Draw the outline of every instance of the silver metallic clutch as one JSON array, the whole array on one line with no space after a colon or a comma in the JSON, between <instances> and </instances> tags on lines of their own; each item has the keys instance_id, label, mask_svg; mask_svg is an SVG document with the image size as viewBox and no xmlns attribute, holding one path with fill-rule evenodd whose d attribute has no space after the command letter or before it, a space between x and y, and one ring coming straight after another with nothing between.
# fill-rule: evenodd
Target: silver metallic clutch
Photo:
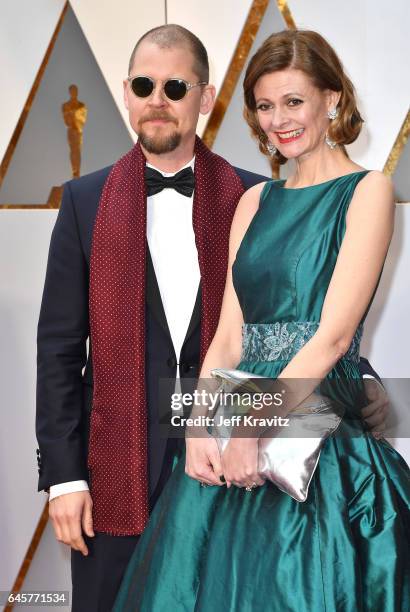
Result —
<instances>
[{"instance_id":1,"label":"silver metallic clutch","mask_svg":"<svg viewBox=\"0 0 410 612\"><path fill-rule=\"evenodd\" d=\"M339 406L337 411L329 398L315 393L287 415L288 425L281 427L275 427L265 431L259 439L258 472L263 479L268 479L280 489L298 502L307 500L309 486L320 457L321 449L325 441L338 427L342 419ZM258 391L257 378L266 379L266 377L238 370L220 369L213 369L210 374L221 382L220 392L230 394L254 393ZM225 401L220 401L213 416L213 424L208 430L216 439L221 455L230 439L235 420L230 417L246 412L240 402L227 405Z\"/></svg>"}]
</instances>

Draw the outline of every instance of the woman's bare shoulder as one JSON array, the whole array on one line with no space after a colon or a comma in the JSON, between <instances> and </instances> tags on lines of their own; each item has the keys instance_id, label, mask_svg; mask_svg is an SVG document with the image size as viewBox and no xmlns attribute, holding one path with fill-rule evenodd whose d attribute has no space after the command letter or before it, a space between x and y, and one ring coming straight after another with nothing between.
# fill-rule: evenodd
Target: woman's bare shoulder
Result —
<instances>
[{"instance_id":1,"label":"woman's bare shoulder","mask_svg":"<svg viewBox=\"0 0 410 612\"><path fill-rule=\"evenodd\" d=\"M371 221L378 222L384 224L388 218L392 218L395 208L393 184L391 178L380 171L376 170L371 170L362 178L355 188L352 200L347 213L347 223L356 218L359 225L366 219L367 224Z\"/></svg>"},{"instance_id":2,"label":"woman's bare shoulder","mask_svg":"<svg viewBox=\"0 0 410 612\"><path fill-rule=\"evenodd\" d=\"M393 183L391 177L378 170L368 170L368 172L359 184L366 186L372 186L380 187L386 189L392 189Z\"/></svg>"},{"instance_id":3,"label":"woman's bare shoulder","mask_svg":"<svg viewBox=\"0 0 410 612\"><path fill-rule=\"evenodd\" d=\"M239 201L235 214L235 218L243 221L249 218L249 221L254 215L259 207L261 193L265 186L269 181L264 181L253 186L243 193Z\"/></svg>"},{"instance_id":4,"label":"woman's bare shoulder","mask_svg":"<svg viewBox=\"0 0 410 612\"><path fill-rule=\"evenodd\" d=\"M357 185L355 190L354 199L358 201L366 201L370 207L372 202L385 202L391 204L393 201L394 195L394 191L392 179L379 170L370 170Z\"/></svg>"},{"instance_id":5,"label":"woman's bare shoulder","mask_svg":"<svg viewBox=\"0 0 410 612\"><path fill-rule=\"evenodd\" d=\"M266 181L253 186L244 193L240 199L232 222L230 238L231 245L234 245L233 250L235 252L252 220L258 210L262 191L267 182Z\"/></svg>"}]
</instances>

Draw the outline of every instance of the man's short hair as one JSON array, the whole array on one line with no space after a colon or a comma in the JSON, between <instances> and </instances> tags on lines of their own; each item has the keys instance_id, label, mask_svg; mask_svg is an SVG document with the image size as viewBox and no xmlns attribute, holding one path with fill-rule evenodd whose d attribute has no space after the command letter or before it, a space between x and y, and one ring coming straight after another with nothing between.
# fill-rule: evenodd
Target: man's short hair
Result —
<instances>
[{"instance_id":1,"label":"man's short hair","mask_svg":"<svg viewBox=\"0 0 410 612\"><path fill-rule=\"evenodd\" d=\"M193 66L193 70L198 77L200 81L209 82L209 64L207 52L203 44L197 36L187 29L177 24L169 24L154 28L145 33L138 41L135 46L130 57L128 73L130 76L137 50L140 45L145 39L156 44L161 48L175 48L187 46L192 53L194 61Z\"/></svg>"}]
</instances>

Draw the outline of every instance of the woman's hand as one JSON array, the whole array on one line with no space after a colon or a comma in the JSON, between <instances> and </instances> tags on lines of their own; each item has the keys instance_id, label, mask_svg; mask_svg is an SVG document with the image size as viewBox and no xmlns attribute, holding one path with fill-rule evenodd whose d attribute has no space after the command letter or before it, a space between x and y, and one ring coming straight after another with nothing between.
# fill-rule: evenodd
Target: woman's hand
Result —
<instances>
[{"instance_id":1,"label":"woman's hand","mask_svg":"<svg viewBox=\"0 0 410 612\"><path fill-rule=\"evenodd\" d=\"M258 438L234 438L230 439L228 444L222 455L222 467L228 488L233 484L239 487L243 487L256 485L261 486L265 481L258 475Z\"/></svg>"},{"instance_id":2,"label":"woman's hand","mask_svg":"<svg viewBox=\"0 0 410 612\"><path fill-rule=\"evenodd\" d=\"M220 485L224 484L220 478L223 474L220 454L217 442L214 437L211 436L205 431L203 437L186 437L186 458L185 473L192 478L209 485Z\"/></svg>"}]
</instances>

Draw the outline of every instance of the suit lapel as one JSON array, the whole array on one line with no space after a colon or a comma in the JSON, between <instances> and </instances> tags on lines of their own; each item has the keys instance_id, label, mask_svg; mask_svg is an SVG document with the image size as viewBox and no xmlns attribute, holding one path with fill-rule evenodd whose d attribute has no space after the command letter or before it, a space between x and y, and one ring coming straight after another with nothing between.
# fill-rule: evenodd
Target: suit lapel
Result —
<instances>
[{"instance_id":1,"label":"suit lapel","mask_svg":"<svg viewBox=\"0 0 410 612\"><path fill-rule=\"evenodd\" d=\"M182 346L183 348L185 344L195 330L200 324L201 320L201 304L202 300L201 293L201 283L200 281L198 288L195 304L193 310L190 321L184 341Z\"/></svg>"},{"instance_id":2,"label":"suit lapel","mask_svg":"<svg viewBox=\"0 0 410 612\"><path fill-rule=\"evenodd\" d=\"M147 242L146 247L147 250L146 255L146 285L145 294L146 302L151 311L171 341L172 341L163 305L157 281L151 256Z\"/></svg>"}]
</instances>

